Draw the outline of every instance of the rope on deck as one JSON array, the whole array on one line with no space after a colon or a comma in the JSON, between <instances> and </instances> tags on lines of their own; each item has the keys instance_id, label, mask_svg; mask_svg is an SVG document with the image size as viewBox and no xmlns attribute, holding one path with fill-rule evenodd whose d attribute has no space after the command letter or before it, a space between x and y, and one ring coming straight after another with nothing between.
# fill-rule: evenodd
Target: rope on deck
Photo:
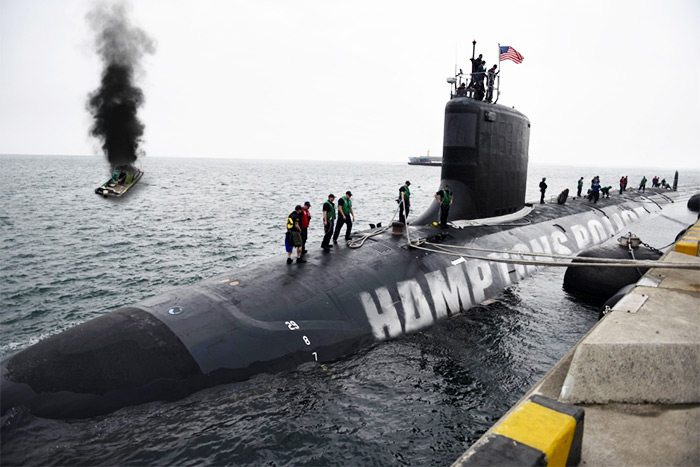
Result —
<instances>
[{"instance_id":1,"label":"rope on deck","mask_svg":"<svg viewBox=\"0 0 700 467\"><path fill-rule=\"evenodd\" d=\"M653 260L637 260L581 257L541 253L534 253L518 251L444 245L423 241L409 242L409 247L425 251L470 259L501 263L524 265L564 267L603 267L638 268L638 267L700 270L700 263L684 262L665 262ZM458 249L464 249L508 255L513 255L521 257L521 259L473 255L454 251ZM528 260L523 258L528 257L543 257L562 260L562 261ZM429 245L428 247L422 245Z\"/></svg>"}]
</instances>

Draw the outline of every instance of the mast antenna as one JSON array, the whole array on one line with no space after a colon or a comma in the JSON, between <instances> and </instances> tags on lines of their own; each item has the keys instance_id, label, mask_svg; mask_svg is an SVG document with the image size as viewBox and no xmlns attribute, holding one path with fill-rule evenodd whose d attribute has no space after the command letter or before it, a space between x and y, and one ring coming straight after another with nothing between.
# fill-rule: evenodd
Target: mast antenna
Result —
<instances>
[{"instance_id":1,"label":"mast antenna","mask_svg":"<svg viewBox=\"0 0 700 467\"><path fill-rule=\"evenodd\" d=\"M455 76L457 76L458 58L458 41L456 41L455 44L455 73L454 71Z\"/></svg>"}]
</instances>

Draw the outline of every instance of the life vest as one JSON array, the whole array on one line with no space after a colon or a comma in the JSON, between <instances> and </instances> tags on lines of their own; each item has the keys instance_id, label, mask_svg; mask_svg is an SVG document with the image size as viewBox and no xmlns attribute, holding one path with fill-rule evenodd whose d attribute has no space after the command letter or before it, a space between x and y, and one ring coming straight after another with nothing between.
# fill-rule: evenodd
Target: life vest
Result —
<instances>
[{"instance_id":1,"label":"life vest","mask_svg":"<svg viewBox=\"0 0 700 467\"><path fill-rule=\"evenodd\" d=\"M446 204L449 205L451 201L452 197L452 193L448 190L443 188L441 191L442 193L442 204Z\"/></svg>"},{"instance_id":2,"label":"life vest","mask_svg":"<svg viewBox=\"0 0 700 467\"><path fill-rule=\"evenodd\" d=\"M293 230L295 227L295 222L293 216L294 215L296 214L296 211L292 211L294 212L290 213L287 219L287 230Z\"/></svg>"},{"instance_id":3,"label":"life vest","mask_svg":"<svg viewBox=\"0 0 700 467\"><path fill-rule=\"evenodd\" d=\"M341 206L339 202L339 211L341 208L342 210L345 215L349 215L351 211L352 205L351 199L343 197L343 206L342 204Z\"/></svg>"},{"instance_id":4,"label":"life vest","mask_svg":"<svg viewBox=\"0 0 700 467\"><path fill-rule=\"evenodd\" d=\"M409 188L405 185L401 187L405 189L405 190L403 199L405 204L410 204L410 192ZM399 190L399 202L401 199L401 190Z\"/></svg>"},{"instance_id":5,"label":"life vest","mask_svg":"<svg viewBox=\"0 0 700 467\"><path fill-rule=\"evenodd\" d=\"M328 213L326 217L326 220L330 221L331 220L335 220L336 218L335 207L333 203L329 200L328 200L324 202L324 205L328 205L330 207L330 211L325 211Z\"/></svg>"},{"instance_id":6,"label":"life vest","mask_svg":"<svg viewBox=\"0 0 700 467\"><path fill-rule=\"evenodd\" d=\"M301 228L308 228L311 215L310 214L309 210L305 209L303 209L301 215L300 224Z\"/></svg>"}]
</instances>

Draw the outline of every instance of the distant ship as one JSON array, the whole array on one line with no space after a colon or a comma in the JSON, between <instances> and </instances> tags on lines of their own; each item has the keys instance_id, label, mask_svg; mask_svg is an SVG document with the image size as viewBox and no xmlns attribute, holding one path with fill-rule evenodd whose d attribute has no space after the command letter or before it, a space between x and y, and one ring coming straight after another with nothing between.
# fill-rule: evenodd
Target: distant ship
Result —
<instances>
[{"instance_id":1,"label":"distant ship","mask_svg":"<svg viewBox=\"0 0 700 467\"><path fill-rule=\"evenodd\" d=\"M434 166L438 166L438 167L442 165L442 157L433 157L429 156L429 150L426 156L409 157L408 165L419 165Z\"/></svg>"}]
</instances>

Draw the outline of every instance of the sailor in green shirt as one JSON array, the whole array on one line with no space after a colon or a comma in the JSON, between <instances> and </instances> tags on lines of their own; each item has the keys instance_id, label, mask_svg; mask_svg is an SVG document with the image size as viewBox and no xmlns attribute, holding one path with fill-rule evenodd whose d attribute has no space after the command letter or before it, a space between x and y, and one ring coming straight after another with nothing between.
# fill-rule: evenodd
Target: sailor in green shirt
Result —
<instances>
[{"instance_id":1,"label":"sailor in green shirt","mask_svg":"<svg viewBox=\"0 0 700 467\"><path fill-rule=\"evenodd\" d=\"M638 190L645 192L645 187L647 180L645 176L643 176Z\"/></svg>"},{"instance_id":2,"label":"sailor in green shirt","mask_svg":"<svg viewBox=\"0 0 700 467\"><path fill-rule=\"evenodd\" d=\"M410 184L410 181L406 181L404 185L399 189L399 223L405 223L409 213L410 205L410 192L409 188ZM403 215L405 211L405 216Z\"/></svg>"},{"instance_id":3,"label":"sailor in green shirt","mask_svg":"<svg viewBox=\"0 0 700 467\"><path fill-rule=\"evenodd\" d=\"M583 185L583 177L580 177L580 178L577 183L577 197L581 197L581 193Z\"/></svg>"},{"instance_id":4,"label":"sailor in green shirt","mask_svg":"<svg viewBox=\"0 0 700 467\"><path fill-rule=\"evenodd\" d=\"M338 219L333 238L333 242L337 244L337 240L339 236L341 229L344 224L347 224L345 236L346 241L350 240L350 236L352 227L352 223L355 219L351 198L353 194L348 190L343 198L342 196L338 201Z\"/></svg>"},{"instance_id":5,"label":"sailor in green shirt","mask_svg":"<svg viewBox=\"0 0 700 467\"><path fill-rule=\"evenodd\" d=\"M445 187L437 192L436 191L435 198L439 203L440 207L440 224L442 228L447 228L447 219L449 214L449 210L451 205L453 201L453 195L450 189L450 185L445 185Z\"/></svg>"}]
</instances>

